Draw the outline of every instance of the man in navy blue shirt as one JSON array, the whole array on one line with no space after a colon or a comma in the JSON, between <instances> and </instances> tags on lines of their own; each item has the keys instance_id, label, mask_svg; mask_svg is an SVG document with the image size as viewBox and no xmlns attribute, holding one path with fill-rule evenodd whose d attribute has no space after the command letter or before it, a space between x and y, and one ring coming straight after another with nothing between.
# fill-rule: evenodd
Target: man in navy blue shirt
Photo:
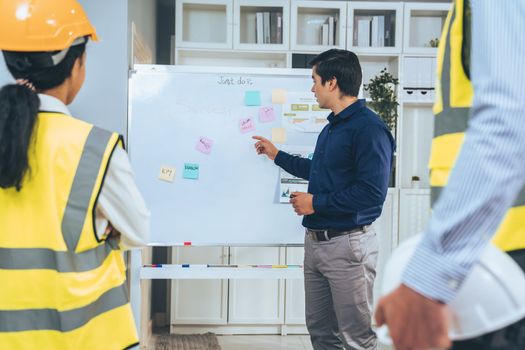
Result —
<instances>
[{"instance_id":1,"label":"man in navy blue shirt","mask_svg":"<svg viewBox=\"0 0 525 350\"><path fill-rule=\"evenodd\" d=\"M390 131L377 115L365 106L365 101L357 98L362 78L360 63L356 55L350 51L333 49L320 54L312 60L312 89L321 108L331 109L332 113L328 117L329 124L320 132L312 160L291 155L279 150L268 140L259 136L254 136L257 153L264 154L278 165L291 174L309 180L308 193L294 192L291 202L296 213L304 216L302 225L306 227L304 267L306 302L306 321L314 350L351 349L377 349L376 335L371 326L373 299L373 286L378 255L378 244L376 234L370 226L380 215L386 197L395 143Z\"/></svg>"}]
</instances>

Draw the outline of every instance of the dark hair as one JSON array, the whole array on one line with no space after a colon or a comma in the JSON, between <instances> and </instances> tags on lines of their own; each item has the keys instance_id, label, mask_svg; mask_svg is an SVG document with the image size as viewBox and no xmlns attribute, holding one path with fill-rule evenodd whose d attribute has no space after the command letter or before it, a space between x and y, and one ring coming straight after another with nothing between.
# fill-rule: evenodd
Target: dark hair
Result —
<instances>
[{"instance_id":1,"label":"dark hair","mask_svg":"<svg viewBox=\"0 0 525 350\"><path fill-rule=\"evenodd\" d=\"M8 70L15 79L25 79L34 86L36 92L26 86L12 84L6 85L0 89L0 187L5 189L13 187L20 191L24 177L29 168L29 159L28 152L31 144L34 127L37 121L37 116L40 104L37 92L54 88L60 85L71 76L72 69L77 59L82 57L85 51L86 43L70 47L62 62L56 65L49 64L51 56L59 52L23 52L3 51Z\"/></svg>"},{"instance_id":2,"label":"dark hair","mask_svg":"<svg viewBox=\"0 0 525 350\"><path fill-rule=\"evenodd\" d=\"M358 57L352 52L345 50L335 49L331 49L318 55L310 61L310 65L314 66L316 73L321 77L321 81L323 85L328 81L335 77L340 90L343 94L351 96L358 96L362 78L362 71Z\"/></svg>"}]
</instances>

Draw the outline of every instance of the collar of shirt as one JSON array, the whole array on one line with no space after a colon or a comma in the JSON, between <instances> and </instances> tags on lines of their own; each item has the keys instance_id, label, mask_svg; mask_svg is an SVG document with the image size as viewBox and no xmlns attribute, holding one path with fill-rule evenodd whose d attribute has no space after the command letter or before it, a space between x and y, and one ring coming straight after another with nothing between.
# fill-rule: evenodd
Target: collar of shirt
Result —
<instances>
[{"instance_id":1,"label":"collar of shirt","mask_svg":"<svg viewBox=\"0 0 525 350\"><path fill-rule=\"evenodd\" d=\"M40 106L39 110L42 112L53 112L60 113L71 116L70 112L64 103L58 99L52 96L44 94L38 94L38 96L40 100Z\"/></svg>"},{"instance_id":2,"label":"collar of shirt","mask_svg":"<svg viewBox=\"0 0 525 350\"><path fill-rule=\"evenodd\" d=\"M365 99L358 99L353 103L346 108L337 115L336 115L332 112L327 118L330 124L333 124L350 117L360 110L364 107L366 102Z\"/></svg>"}]
</instances>

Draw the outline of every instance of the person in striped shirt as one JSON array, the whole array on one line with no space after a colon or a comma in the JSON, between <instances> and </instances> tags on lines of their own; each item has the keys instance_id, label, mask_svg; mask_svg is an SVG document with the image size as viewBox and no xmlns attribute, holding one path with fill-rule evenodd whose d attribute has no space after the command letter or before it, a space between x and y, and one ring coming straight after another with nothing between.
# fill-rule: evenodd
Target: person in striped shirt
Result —
<instances>
[{"instance_id":1,"label":"person in striped shirt","mask_svg":"<svg viewBox=\"0 0 525 350\"><path fill-rule=\"evenodd\" d=\"M447 335L447 303L454 298L463 281L495 232L500 232L513 211L524 205L521 201L525 196L525 66L522 61L525 54L525 41L522 37L525 27L525 1L472 0L457 0L448 18L440 44L438 72L441 76L435 107L437 133L440 127L466 129L464 140L451 137L434 138L433 147L450 148L458 147L457 158L448 159L445 151L442 158L431 160L431 186L441 186L445 184L433 209L433 213L423 239L403 275L403 285L380 300L375 314L378 325L387 324L396 349L426 349L435 347L446 348L452 345ZM525 337L519 334L525 332L525 321L523 320L496 335L489 335L485 344L471 345L470 349L525 349ZM505 244L512 243L515 248L510 255L525 268L525 240L523 215L516 215L512 236L507 235L503 241L495 243L509 251ZM468 127L458 125L456 117L467 112ZM453 349L466 349L456 342ZM468 18L471 10L472 23L463 21ZM443 134L458 134L446 129ZM496 337L503 338L499 345Z\"/></svg>"}]
</instances>

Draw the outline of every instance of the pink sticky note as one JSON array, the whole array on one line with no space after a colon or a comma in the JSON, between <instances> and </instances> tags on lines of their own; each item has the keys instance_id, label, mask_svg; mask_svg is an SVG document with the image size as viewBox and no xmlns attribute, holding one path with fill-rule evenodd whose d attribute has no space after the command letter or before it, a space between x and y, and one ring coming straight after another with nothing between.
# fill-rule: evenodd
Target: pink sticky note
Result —
<instances>
[{"instance_id":1,"label":"pink sticky note","mask_svg":"<svg viewBox=\"0 0 525 350\"><path fill-rule=\"evenodd\" d=\"M259 109L259 121L264 123L269 122L271 122L275 120L275 113L273 107L263 107Z\"/></svg>"},{"instance_id":2,"label":"pink sticky note","mask_svg":"<svg viewBox=\"0 0 525 350\"><path fill-rule=\"evenodd\" d=\"M244 118L239 121L240 132L244 134L245 133L256 130L255 129L255 126L253 122L252 118Z\"/></svg>"},{"instance_id":3,"label":"pink sticky note","mask_svg":"<svg viewBox=\"0 0 525 350\"><path fill-rule=\"evenodd\" d=\"M197 143L196 145L196 149L201 152L205 154L210 154L212 149L213 144L213 140L203 137L201 137Z\"/></svg>"}]
</instances>

